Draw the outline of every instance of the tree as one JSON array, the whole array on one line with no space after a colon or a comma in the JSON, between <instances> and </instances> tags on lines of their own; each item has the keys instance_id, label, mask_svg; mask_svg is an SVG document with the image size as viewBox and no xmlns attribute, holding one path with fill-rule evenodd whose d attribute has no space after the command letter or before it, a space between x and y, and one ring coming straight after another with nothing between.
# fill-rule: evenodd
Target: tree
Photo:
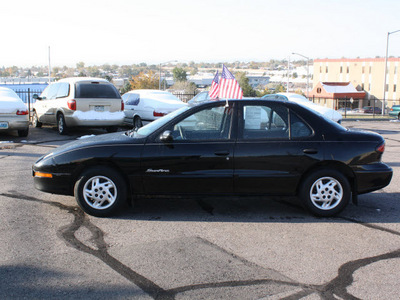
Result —
<instances>
[{"instance_id":1,"label":"tree","mask_svg":"<svg viewBox=\"0 0 400 300\"><path fill-rule=\"evenodd\" d=\"M249 80L244 72L237 72L235 75L235 77L243 91L243 96L246 97L253 97L257 96L256 92L249 83Z\"/></svg>"},{"instance_id":2,"label":"tree","mask_svg":"<svg viewBox=\"0 0 400 300\"><path fill-rule=\"evenodd\" d=\"M187 81L187 76L186 71L182 68L175 67L172 71L174 80L176 82L183 81Z\"/></svg>"},{"instance_id":3,"label":"tree","mask_svg":"<svg viewBox=\"0 0 400 300\"><path fill-rule=\"evenodd\" d=\"M132 90L132 87L130 81L126 81L124 85L120 91L120 93L121 95Z\"/></svg>"},{"instance_id":4,"label":"tree","mask_svg":"<svg viewBox=\"0 0 400 300\"><path fill-rule=\"evenodd\" d=\"M179 82L175 82L175 84L170 88L174 90L184 91L184 93L189 94L193 94L195 93L197 89L196 85L192 82L184 81L177 81Z\"/></svg>"},{"instance_id":5,"label":"tree","mask_svg":"<svg viewBox=\"0 0 400 300\"><path fill-rule=\"evenodd\" d=\"M157 75L156 75L154 71L149 71L148 73L142 72L141 72L136 76L132 76L131 80L129 82L131 86L131 89L158 89L159 85L159 79Z\"/></svg>"}]
</instances>

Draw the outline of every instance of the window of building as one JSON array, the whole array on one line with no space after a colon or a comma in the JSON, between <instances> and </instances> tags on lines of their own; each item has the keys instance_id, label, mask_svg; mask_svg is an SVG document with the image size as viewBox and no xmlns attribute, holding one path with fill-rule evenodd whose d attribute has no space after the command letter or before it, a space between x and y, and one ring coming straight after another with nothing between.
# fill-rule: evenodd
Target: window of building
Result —
<instances>
[{"instance_id":1,"label":"window of building","mask_svg":"<svg viewBox=\"0 0 400 300\"><path fill-rule=\"evenodd\" d=\"M362 68L362 72L364 75L365 71L365 66L363 66Z\"/></svg>"},{"instance_id":2,"label":"window of building","mask_svg":"<svg viewBox=\"0 0 400 300\"><path fill-rule=\"evenodd\" d=\"M372 70L372 66L369 66L369 72L370 74Z\"/></svg>"},{"instance_id":3,"label":"window of building","mask_svg":"<svg viewBox=\"0 0 400 300\"><path fill-rule=\"evenodd\" d=\"M349 66L347 66L347 68L346 72L349 73Z\"/></svg>"},{"instance_id":4,"label":"window of building","mask_svg":"<svg viewBox=\"0 0 400 300\"><path fill-rule=\"evenodd\" d=\"M362 90L364 90L364 83L362 83L361 86Z\"/></svg>"},{"instance_id":5,"label":"window of building","mask_svg":"<svg viewBox=\"0 0 400 300\"><path fill-rule=\"evenodd\" d=\"M326 73L328 73L328 66L326 66Z\"/></svg>"},{"instance_id":6,"label":"window of building","mask_svg":"<svg viewBox=\"0 0 400 300\"><path fill-rule=\"evenodd\" d=\"M395 83L393 87L393 92L396 92L397 87Z\"/></svg>"},{"instance_id":7,"label":"window of building","mask_svg":"<svg viewBox=\"0 0 400 300\"><path fill-rule=\"evenodd\" d=\"M341 65L340 69L340 73L343 73L343 67Z\"/></svg>"},{"instance_id":8,"label":"window of building","mask_svg":"<svg viewBox=\"0 0 400 300\"><path fill-rule=\"evenodd\" d=\"M389 84L386 84L385 89L386 92L388 92L389 88Z\"/></svg>"}]
</instances>

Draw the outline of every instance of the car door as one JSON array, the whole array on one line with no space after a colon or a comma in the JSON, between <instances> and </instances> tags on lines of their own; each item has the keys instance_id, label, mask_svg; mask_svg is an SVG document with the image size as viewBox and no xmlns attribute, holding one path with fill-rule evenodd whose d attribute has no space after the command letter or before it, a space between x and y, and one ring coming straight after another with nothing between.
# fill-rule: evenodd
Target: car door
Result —
<instances>
[{"instance_id":1,"label":"car door","mask_svg":"<svg viewBox=\"0 0 400 300\"><path fill-rule=\"evenodd\" d=\"M36 101L35 105L35 109L37 113L40 122L45 123L51 123L49 124L55 123L55 110L54 99L56 98L58 87L59 89L59 83L53 83L46 88L41 95L41 99Z\"/></svg>"},{"instance_id":2,"label":"car door","mask_svg":"<svg viewBox=\"0 0 400 300\"><path fill-rule=\"evenodd\" d=\"M296 193L297 186L304 171L323 157L320 141L315 140L313 129L304 121L283 104L260 102L251 103L247 102L239 111L239 117L238 140L235 147L234 191L238 193L253 194L283 194L292 195Z\"/></svg>"},{"instance_id":3,"label":"car door","mask_svg":"<svg viewBox=\"0 0 400 300\"><path fill-rule=\"evenodd\" d=\"M143 174L144 189L146 193L177 193L181 194L192 193L233 193L233 155L234 143L232 127L234 116L234 107L225 107L225 103L213 103L193 110L193 113L173 122L159 132L155 138L144 146L141 169ZM169 139L162 142L161 135L168 135Z\"/></svg>"}]
</instances>

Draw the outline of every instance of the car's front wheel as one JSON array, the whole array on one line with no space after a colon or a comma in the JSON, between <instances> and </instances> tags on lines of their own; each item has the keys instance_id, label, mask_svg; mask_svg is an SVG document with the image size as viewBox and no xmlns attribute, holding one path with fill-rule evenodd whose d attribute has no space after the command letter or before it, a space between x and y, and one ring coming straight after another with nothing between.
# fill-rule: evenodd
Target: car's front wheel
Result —
<instances>
[{"instance_id":1,"label":"car's front wheel","mask_svg":"<svg viewBox=\"0 0 400 300\"><path fill-rule=\"evenodd\" d=\"M317 216L326 217L332 216L337 214L345 208L349 202L351 197L351 188L348 180L341 172L331 169L320 169L310 174L303 182L300 189L300 196L306 208L312 213Z\"/></svg>"},{"instance_id":2,"label":"car's front wheel","mask_svg":"<svg viewBox=\"0 0 400 300\"><path fill-rule=\"evenodd\" d=\"M74 194L77 202L82 209L82 210L91 215L99 217L105 217L110 216L116 213L127 203L126 198L126 185L124 179L118 172L111 168L103 166L93 167L83 172L75 184L74 190Z\"/></svg>"}]
</instances>

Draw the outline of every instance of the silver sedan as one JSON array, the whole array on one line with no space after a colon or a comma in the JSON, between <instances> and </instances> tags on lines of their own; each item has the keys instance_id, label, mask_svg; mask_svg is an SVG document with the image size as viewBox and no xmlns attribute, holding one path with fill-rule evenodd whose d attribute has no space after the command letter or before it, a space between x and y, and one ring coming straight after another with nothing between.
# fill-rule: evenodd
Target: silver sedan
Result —
<instances>
[{"instance_id":1,"label":"silver sedan","mask_svg":"<svg viewBox=\"0 0 400 300\"><path fill-rule=\"evenodd\" d=\"M7 132L17 130L18 136L23 137L27 137L29 130L29 113L26 105L13 90L4 87L0 87L0 132L7 131Z\"/></svg>"}]
</instances>

